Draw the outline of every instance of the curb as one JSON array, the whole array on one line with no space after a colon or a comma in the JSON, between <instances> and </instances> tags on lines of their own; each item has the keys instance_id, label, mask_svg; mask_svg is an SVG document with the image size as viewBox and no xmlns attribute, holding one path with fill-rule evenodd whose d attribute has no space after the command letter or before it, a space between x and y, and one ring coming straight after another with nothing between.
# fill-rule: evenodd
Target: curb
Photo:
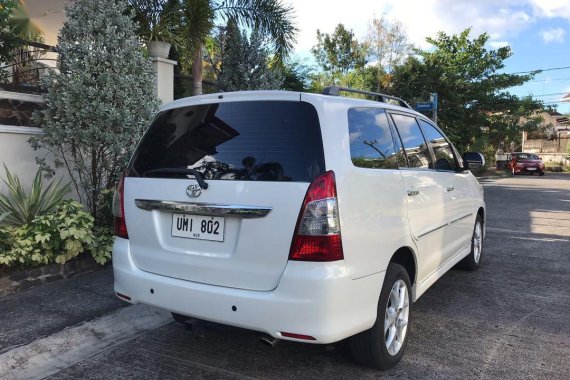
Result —
<instances>
[{"instance_id":1,"label":"curb","mask_svg":"<svg viewBox=\"0 0 570 380\"><path fill-rule=\"evenodd\" d=\"M104 268L106 265L103 266L99 264L90 256L85 255L74 259L64 264L52 264L40 267L18 270L11 272L0 274L0 296L9 294L36 286L48 283L73 276L80 273L88 272Z\"/></svg>"}]
</instances>

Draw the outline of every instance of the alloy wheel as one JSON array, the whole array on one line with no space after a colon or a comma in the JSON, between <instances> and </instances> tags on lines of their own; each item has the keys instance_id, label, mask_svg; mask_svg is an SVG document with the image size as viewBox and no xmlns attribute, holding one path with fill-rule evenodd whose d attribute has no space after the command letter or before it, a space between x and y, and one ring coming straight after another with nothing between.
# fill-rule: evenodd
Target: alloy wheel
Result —
<instances>
[{"instance_id":1,"label":"alloy wheel","mask_svg":"<svg viewBox=\"0 0 570 380\"><path fill-rule=\"evenodd\" d=\"M475 262L475 263L479 263L481 257L482 247L482 229L481 222L477 221L475 226L472 244L473 244L473 258Z\"/></svg>"},{"instance_id":2,"label":"alloy wheel","mask_svg":"<svg viewBox=\"0 0 570 380\"><path fill-rule=\"evenodd\" d=\"M391 289L387 304L385 313L384 332L385 343L388 353L393 356L399 352L405 340L407 329L409 314L409 301L408 290L406 284L403 280L399 279L395 283Z\"/></svg>"}]
</instances>

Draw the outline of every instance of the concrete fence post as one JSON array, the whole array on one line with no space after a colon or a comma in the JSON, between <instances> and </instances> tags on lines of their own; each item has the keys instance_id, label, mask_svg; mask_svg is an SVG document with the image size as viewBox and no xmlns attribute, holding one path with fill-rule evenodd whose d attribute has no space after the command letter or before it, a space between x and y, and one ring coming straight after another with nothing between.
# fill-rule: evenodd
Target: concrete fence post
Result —
<instances>
[{"instance_id":1,"label":"concrete fence post","mask_svg":"<svg viewBox=\"0 0 570 380\"><path fill-rule=\"evenodd\" d=\"M151 57L151 60L156 79L156 87L157 95L163 104L173 101L174 93L174 67L178 63L175 61L159 57Z\"/></svg>"}]
</instances>

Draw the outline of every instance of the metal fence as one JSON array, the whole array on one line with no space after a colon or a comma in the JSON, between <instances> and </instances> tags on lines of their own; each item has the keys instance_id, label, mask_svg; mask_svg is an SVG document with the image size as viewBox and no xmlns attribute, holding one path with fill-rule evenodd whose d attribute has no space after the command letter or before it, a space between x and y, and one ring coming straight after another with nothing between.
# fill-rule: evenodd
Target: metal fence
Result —
<instances>
[{"instance_id":1,"label":"metal fence","mask_svg":"<svg viewBox=\"0 0 570 380\"><path fill-rule=\"evenodd\" d=\"M0 89L13 92L33 94L41 94L43 91L40 85L42 76L50 66L48 63L53 62L57 62L59 58L55 47L41 43L28 41L13 52L12 61L7 64L2 66L0 69L4 71L6 80L0 84Z\"/></svg>"}]
</instances>

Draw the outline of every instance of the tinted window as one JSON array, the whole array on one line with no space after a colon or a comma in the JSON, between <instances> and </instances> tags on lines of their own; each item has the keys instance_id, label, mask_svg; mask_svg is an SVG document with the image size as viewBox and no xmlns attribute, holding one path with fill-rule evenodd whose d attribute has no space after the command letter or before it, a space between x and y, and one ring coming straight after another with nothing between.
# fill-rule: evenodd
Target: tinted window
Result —
<instances>
[{"instance_id":1,"label":"tinted window","mask_svg":"<svg viewBox=\"0 0 570 380\"><path fill-rule=\"evenodd\" d=\"M420 168L429 168L431 165L431 156L427 145L419 127L414 117L396 114L391 115L396 126L406 153L408 160L409 167Z\"/></svg>"},{"instance_id":2,"label":"tinted window","mask_svg":"<svg viewBox=\"0 0 570 380\"><path fill-rule=\"evenodd\" d=\"M434 168L438 170L456 170L457 166L452 148L450 144L440 132L432 125L422 120L419 120L426 138L429 141L435 156Z\"/></svg>"},{"instance_id":3,"label":"tinted window","mask_svg":"<svg viewBox=\"0 0 570 380\"><path fill-rule=\"evenodd\" d=\"M310 104L301 102L267 101L255 101L253 102L236 102L190 106L165 111L159 114L143 138L134 156L129 175L134 176L161 177L176 177L185 178L185 175L160 172L163 168L177 169L192 168L202 173L206 179L265 181L297 181L308 182L325 171L324 157L319 123L316 111Z\"/></svg>"},{"instance_id":4,"label":"tinted window","mask_svg":"<svg viewBox=\"0 0 570 380\"><path fill-rule=\"evenodd\" d=\"M358 167L371 168L396 169L400 166L399 159L399 155L395 149L394 144L387 117L383 109L371 108L351 108L348 112L350 147L351 158L354 165Z\"/></svg>"}]
</instances>

